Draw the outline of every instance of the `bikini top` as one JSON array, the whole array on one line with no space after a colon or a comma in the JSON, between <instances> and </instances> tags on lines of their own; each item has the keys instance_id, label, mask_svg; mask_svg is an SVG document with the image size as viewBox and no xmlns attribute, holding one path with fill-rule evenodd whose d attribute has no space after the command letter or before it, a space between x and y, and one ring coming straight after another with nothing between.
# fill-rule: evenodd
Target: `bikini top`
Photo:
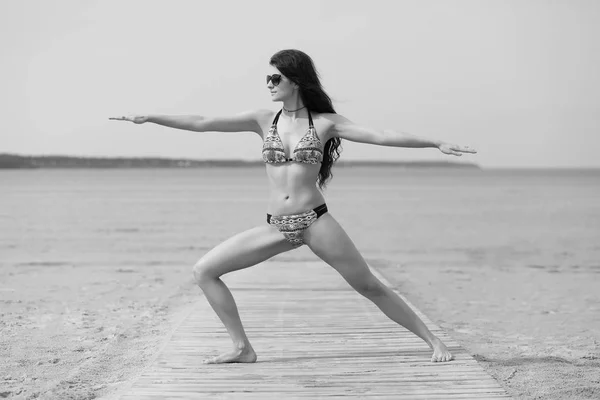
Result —
<instances>
[{"instance_id":1,"label":"bikini top","mask_svg":"<svg viewBox=\"0 0 600 400\"><path fill-rule=\"evenodd\" d=\"M271 127L264 141L262 153L263 161L270 164L283 163L294 161L303 163L314 164L322 163L323 156L322 145L314 127L312 118L310 112L308 112L309 124L308 130L304 136L297 144L293 152L292 158L287 158L285 152L283 143L277 131L277 123L282 110L280 110L275 117Z\"/></svg>"}]
</instances>

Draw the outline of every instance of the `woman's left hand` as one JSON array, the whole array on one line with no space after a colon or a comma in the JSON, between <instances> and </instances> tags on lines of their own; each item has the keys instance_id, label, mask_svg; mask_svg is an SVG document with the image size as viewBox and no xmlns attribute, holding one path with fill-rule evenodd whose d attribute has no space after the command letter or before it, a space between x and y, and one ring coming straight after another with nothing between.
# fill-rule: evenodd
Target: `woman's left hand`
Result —
<instances>
[{"instance_id":1,"label":"woman's left hand","mask_svg":"<svg viewBox=\"0 0 600 400\"><path fill-rule=\"evenodd\" d=\"M478 152L474 149L468 146L463 146L447 143L441 143L438 147L439 150L445 154L460 156L462 156L462 153L476 153Z\"/></svg>"}]
</instances>

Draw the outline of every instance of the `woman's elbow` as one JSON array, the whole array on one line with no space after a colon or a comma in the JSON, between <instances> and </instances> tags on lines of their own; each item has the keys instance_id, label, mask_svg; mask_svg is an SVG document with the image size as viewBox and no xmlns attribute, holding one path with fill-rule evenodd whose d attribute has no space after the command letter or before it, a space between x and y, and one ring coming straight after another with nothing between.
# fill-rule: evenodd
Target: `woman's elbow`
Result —
<instances>
[{"instance_id":1,"label":"woman's elbow","mask_svg":"<svg viewBox=\"0 0 600 400\"><path fill-rule=\"evenodd\" d=\"M378 132L373 134L370 139L371 139L370 142L375 145L384 146L388 146L389 144L388 137L384 131L380 132Z\"/></svg>"},{"instance_id":2,"label":"woman's elbow","mask_svg":"<svg viewBox=\"0 0 600 400\"><path fill-rule=\"evenodd\" d=\"M210 131L215 129L211 129L214 124L215 123L211 123L211 120L201 116L195 116L190 122L190 130L198 132L205 132Z\"/></svg>"}]
</instances>

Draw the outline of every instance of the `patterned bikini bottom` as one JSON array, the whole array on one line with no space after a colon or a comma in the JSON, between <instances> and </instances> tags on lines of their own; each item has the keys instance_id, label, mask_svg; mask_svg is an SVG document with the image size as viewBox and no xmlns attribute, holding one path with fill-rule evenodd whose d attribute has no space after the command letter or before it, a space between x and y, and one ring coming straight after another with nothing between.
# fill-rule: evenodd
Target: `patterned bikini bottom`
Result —
<instances>
[{"instance_id":1,"label":"patterned bikini bottom","mask_svg":"<svg viewBox=\"0 0 600 400\"><path fill-rule=\"evenodd\" d=\"M328 211L325 203L317 207L308 211L299 214L289 215L275 215L267 214L267 223L276 227L284 236L287 241L297 247L302 246L304 244L304 233L307 228L322 215Z\"/></svg>"}]
</instances>

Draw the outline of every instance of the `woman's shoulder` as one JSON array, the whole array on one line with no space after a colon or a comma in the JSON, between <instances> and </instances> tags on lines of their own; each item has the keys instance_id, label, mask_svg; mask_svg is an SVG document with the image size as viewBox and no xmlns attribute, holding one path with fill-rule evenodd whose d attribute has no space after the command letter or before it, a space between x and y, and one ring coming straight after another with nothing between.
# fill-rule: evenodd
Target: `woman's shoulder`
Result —
<instances>
[{"instance_id":1,"label":"woman's shoulder","mask_svg":"<svg viewBox=\"0 0 600 400\"><path fill-rule=\"evenodd\" d=\"M347 120L346 118L339 114L335 113L312 113L313 119L316 118L321 120L324 122L328 122L332 124L338 123Z\"/></svg>"},{"instance_id":2,"label":"woman's shoulder","mask_svg":"<svg viewBox=\"0 0 600 400\"><path fill-rule=\"evenodd\" d=\"M265 134L269 130L278 111L275 111L267 109L257 109L250 112L254 119L260 128L260 132L259 133L262 138Z\"/></svg>"},{"instance_id":3,"label":"woman's shoulder","mask_svg":"<svg viewBox=\"0 0 600 400\"><path fill-rule=\"evenodd\" d=\"M337 124L343 124L349 122L347 118L340 114L334 113L313 113L313 119L315 119L319 120L324 124L333 126Z\"/></svg>"},{"instance_id":4,"label":"woman's shoulder","mask_svg":"<svg viewBox=\"0 0 600 400\"><path fill-rule=\"evenodd\" d=\"M255 110L249 111L257 120L261 120L267 118L274 117L277 111L270 110L268 109L257 109Z\"/></svg>"},{"instance_id":5,"label":"woman's shoulder","mask_svg":"<svg viewBox=\"0 0 600 400\"><path fill-rule=\"evenodd\" d=\"M258 122L266 118L274 116L275 112L271 110L265 109L251 109L253 110L248 110L241 112L234 117L239 118L243 118L247 120L254 120Z\"/></svg>"},{"instance_id":6,"label":"woman's shoulder","mask_svg":"<svg viewBox=\"0 0 600 400\"><path fill-rule=\"evenodd\" d=\"M335 113L312 113L313 119L317 130L321 139L326 141L333 137L336 125L346 119L339 114Z\"/></svg>"},{"instance_id":7,"label":"woman's shoulder","mask_svg":"<svg viewBox=\"0 0 600 400\"><path fill-rule=\"evenodd\" d=\"M266 125L270 125L275 116L277 112L272 110L266 109L254 109L256 110L247 111L248 115L258 123L261 127Z\"/></svg>"}]
</instances>

